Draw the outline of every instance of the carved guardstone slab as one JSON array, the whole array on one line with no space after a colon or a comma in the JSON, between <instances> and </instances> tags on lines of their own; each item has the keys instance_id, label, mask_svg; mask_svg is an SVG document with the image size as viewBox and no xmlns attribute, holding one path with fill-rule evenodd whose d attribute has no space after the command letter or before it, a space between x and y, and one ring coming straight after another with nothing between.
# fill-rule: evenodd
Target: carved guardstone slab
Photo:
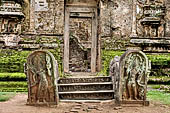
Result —
<instances>
[{"instance_id":1,"label":"carved guardstone slab","mask_svg":"<svg viewBox=\"0 0 170 113\"><path fill-rule=\"evenodd\" d=\"M27 61L26 67L26 71L28 82L28 97L27 104L30 105L39 105L48 104L46 105L53 104L57 104L59 100L58 93L57 80L59 76L58 73L58 69L57 62L54 57L50 52L46 51L41 51L35 51L28 56Z\"/></svg>"},{"instance_id":2,"label":"carved guardstone slab","mask_svg":"<svg viewBox=\"0 0 170 113\"><path fill-rule=\"evenodd\" d=\"M120 64L119 69L119 74L116 78L118 81L118 85L115 85L115 94L116 102L120 104L138 104L149 105L149 102L147 101L146 100L147 84L148 78L150 71L151 68L150 63L147 57L142 51L134 50L129 50L123 54L120 59L119 64Z\"/></svg>"}]
</instances>

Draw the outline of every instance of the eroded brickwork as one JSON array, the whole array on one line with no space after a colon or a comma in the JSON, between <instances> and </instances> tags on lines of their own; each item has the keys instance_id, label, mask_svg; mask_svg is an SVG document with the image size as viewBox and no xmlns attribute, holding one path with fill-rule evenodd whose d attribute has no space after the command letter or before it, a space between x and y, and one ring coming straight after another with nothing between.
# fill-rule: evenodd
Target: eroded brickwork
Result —
<instances>
[{"instance_id":1,"label":"eroded brickwork","mask_svg":"<svg viewBox=\"0 0 170 113\"><path fill-rule=\"evenodd\" d=\"M131 31L132 15L132 3L131 1L123 0L111 0L107 2L101 2L101 13L100 17L101 27L102 28L101 31L102 36L110 36L115 34L120 35L123 35L124 37L128 37L130 33L129 31ZM121 34L120 33L121 31Z\"/></svg>"},{"instance_id":2,"label":"eroded brickwork","mask_svg":"<svg viewBox=\"0 0 170 113\"><path fill-rule=\"evenodd\" d=\"M159 50L164 52L169 51L170 45L169 33L170 29L170 4L169 0L18 0L21 2L17 2L14 0L10 0L22 7L20 9L15 15L11 14L11 10L3 10L0 14L0 48L10 47L22 49L28 49L53 48L57 48L62 47L61 49L64 56L67 56L67 71L69 71L69 62L72 66L70 67L82 67L82 69L77 68L77 70L82 70L87 71L91 68L88 67L93 67L94 73L97 68L96 65L100 65L101 63L100 59L101 53L100 49L102 48L116 50L125 50L130 44L130 42L135 44L131 46L142 44L140 43L147 43L148 46L143 47L146 51ZM150 15L148 17L148 13L152 16L157 18L151 22L148 18L150 19ZM154 38L154 41L149 39L139 40L140 37L145 38ZM136 38L135 40L130 40L133 33L135 34ZM57 40L61 41L60 46L57 42ZM80 64L76 63L79 61L83 62ZM146 2L151 1L151 4ZM18 12L22 15L18 15ZM3 16L5 12L6 16Z\"/></svg>"},{"instance_id":3,"label":"eroded brickwork","mask_svg":"<svg viewBox=\"0 0 170 113\"><path fill-rule=\"evenodd\" d=\"M64 22L64 0L32 0L30 8L32 9L30 13L30 30L36 33L41 34L56 34L61 35L63 34Z\"/></svg>"},{"instance_id":4,"label":"eroded brickwork","mask_svg":"<svg viewBox=\"0 0 170 113\"><path fill-rule=\"evenodd\" d=\"M125 48L125 40L127 43L127 39L128 39L131 32L132 18L132 1L122 0L110 0L112 1L108 1L100 2L100 21L101 31L102 43L102 47L106 48L117 49L121 49Z\"/></svg>"}]
</instances>

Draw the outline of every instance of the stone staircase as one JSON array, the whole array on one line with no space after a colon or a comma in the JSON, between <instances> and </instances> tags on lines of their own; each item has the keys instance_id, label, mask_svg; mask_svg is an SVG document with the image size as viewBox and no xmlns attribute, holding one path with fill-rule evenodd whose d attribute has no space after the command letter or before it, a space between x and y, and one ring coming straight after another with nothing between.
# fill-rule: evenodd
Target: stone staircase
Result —
<instances>
[{"instance_id":1,"label":"stone staircase","mask_svg":"<svg viewBox=\"0 0 170 113\"><path fill-rule=\"evenodd\" d=\"M60 78L58 82L59 95L60 101L92 101L110 100L114 99L114 93L112 81L111 77L105 77L87 76L89 77L85 76L87 77L80 77L64 78Z\"/></svg>"}]
</instances>

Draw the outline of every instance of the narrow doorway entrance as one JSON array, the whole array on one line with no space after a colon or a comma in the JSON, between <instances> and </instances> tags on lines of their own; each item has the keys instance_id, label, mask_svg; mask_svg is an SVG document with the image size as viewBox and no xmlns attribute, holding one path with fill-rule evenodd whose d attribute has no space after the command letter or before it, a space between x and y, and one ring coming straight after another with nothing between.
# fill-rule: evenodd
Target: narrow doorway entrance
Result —
<instances>
[{"instance_id":1,"label":"narrow doorway entrance","mask_svg":"<svg viewBox=\"0 0 170 113\"><path fill-rule=\"evenodd\" d=\"M91 72L91 48L92 30L92 18L86 17L81 17L75 16L77 17L72 16L70 17L69 32L70 32L69 35L70 40L69 47L70 45L69 52L69 71L74 72Z\"/></svg>"},{"instance_id":2,"label":"narrow doorway entrance","mask_svg":"<svg viewBox=\"0 0 170 113\"><path fill-rule=\"evenodd\" d=\"M65 9L65 23L64 42L64 72L92 72L92 73L96 72L96 68L97 62L96 64L97 56L97 12L97 8L95 7L83 7L67 6Z\"/></svg>"}]
</instances>

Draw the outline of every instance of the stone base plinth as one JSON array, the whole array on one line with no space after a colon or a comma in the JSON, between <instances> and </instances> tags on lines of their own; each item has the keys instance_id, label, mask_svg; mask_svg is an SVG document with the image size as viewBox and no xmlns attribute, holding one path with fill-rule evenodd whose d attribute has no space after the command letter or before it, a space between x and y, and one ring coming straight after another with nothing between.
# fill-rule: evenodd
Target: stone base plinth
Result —
<instances>
[{"instance_id":1,"label":"stone base plinth","mask_svg":"<svg viewBox=\"0 0 170 113\"><path fill-rule=\"evenodd\" d=\"M122 101L116 101L116 104L123 105L130 105L135 106L140 105L145 106L149 106L149 101L145 100L124 100Z\"/></svg>"}]
</instances>

